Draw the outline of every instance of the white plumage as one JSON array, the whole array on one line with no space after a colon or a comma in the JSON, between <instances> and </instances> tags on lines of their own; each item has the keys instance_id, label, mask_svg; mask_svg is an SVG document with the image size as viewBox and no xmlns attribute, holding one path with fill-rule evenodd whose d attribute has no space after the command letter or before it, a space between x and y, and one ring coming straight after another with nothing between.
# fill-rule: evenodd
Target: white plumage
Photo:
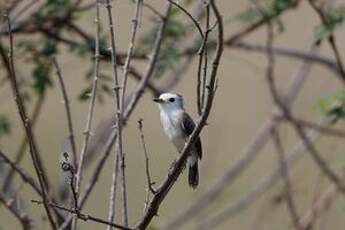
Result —
<instances>
[{"instance_id":1,"label":"white plumage","mask_svg":"<svg viewBox=\"0 0 345 230\"><path fill-rule=\"evenodd\" d=\"M160 117L163 128L165 133L180 153L182 151L189 136L192 132L194 128L194 123L188 114L184 111L183 100L182 96L176 94L170 93L164 93L158 98L153 101L159 103L160 113ZM199 180L198 169L198 161L202 154L200 138L194 145L187 159L187 162L189 166L189 183L194 189L198 184Z\"/></svg>"}]
</instances>

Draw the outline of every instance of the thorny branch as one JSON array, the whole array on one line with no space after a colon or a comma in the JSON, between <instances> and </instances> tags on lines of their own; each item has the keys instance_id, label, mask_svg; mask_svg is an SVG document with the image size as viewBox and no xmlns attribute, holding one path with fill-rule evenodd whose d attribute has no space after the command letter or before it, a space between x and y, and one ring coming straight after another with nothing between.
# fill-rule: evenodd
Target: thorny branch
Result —
<instances>
[{"instance_id":1,"label":"thorny branch","mask_svg":"<svg viewBox=\"0 0 345 230\"><path fill-rule=\"evenodd\" d=\"M67 93L64 81L62 75L61 70L55 57L53 59L53 63L56 69L56 72L59 80L60 86L62 92L63 98L63 104L64 104L67 117L68 126L69 134L68 136L72 150L73 162L73 166L76 167L77 167L76 143L75 142L73 125L69 99Z\"/></svg>"},{"instance_id":2,"label":"thorny branch","mask_svg":"<svg viewBox=\"0 0 345 230\"><path fill-rule=\"evenodd\" d=\"M145 158L145 167L146 175L148 186L148 190L153 194L157 193L153 187L153 186L155 183L156 182L152 182L151 176L150 174L149 159L145 142L145 139L143 131L143 119L139 119L138 122L138 128L140 133L140 137L143 150Z\"/></svg>"},{"instance_id":3,"label":"thorny branch","mask_svg":"<svg viewBox=\"0 0 345 230\"><path fill-rule=\"evenodd\" d=\"M0 151L0 159L6 163L12 168L14 172L18 173L24 182L28 183L40 196L42 195L41 190L34 178L33 178L25 171L14 162L10 159L4 153Z\"/></svg>"},{"instance_id":4,"label":"thorny branch","mask_svg":"<svg viewBox=\"0 0 345 230\"><path fill-rule=\"evenodd\" d=\"M27 137L29 141L30 153L31 157L37 176L39 180L40 188L42 193L42 197L44 202L49 202L48 192L48 185L47 176L43 170L43 164L41 159L39 155L38 155L36 142L35 142L31 126L31 123L27 116L26 110L21 96L18 89L17 81L15 72L14 59L13 54L14 56L13 45L13 39L11 25L8 15L4 15L7 21L8 28L10 48L8 56L8 61L9 59L11 73L9 77L14 97L20 117L26 133ZM56 229L56 223L50 209L47 205L44 205L47 216L52 229Z\"/></svg>"},{"instance_id":5,"label":"thorny branch","mask_svg":"<svg viewBox=\"0 0 345 230\"><path fill-rule=\"evenodd\" d=\"M136 228L141 229L145 229L151 221L154 216L157 215L160 205L177 179L181 172L193 143L195 142L203 127L205 126L207 119L212 107L213 100L215 93L215 85L217 74L219 64L223 50L223 25L222 18L214 1L210 0L210 5L213 12L217 21L218 36L217 37L217 46L214 58L212 62L212 70L211 70L207 94L205 108L204 106L203 111L201 117L200 117L194 130L190 136L188 141L181 152L181 155L174 165L174 166L166 178L159 187L154 195L150 201L148 205L145 213L141 221L137 224Z\"/></svg>"},{"instance_id":6,"label":"thorny branch","mask_svg":"<svg viewBox=\"0 0 345 230\"><path fill-rule=\"evenodd\" d=\"M113 167L112 182L111 186L109 207L108 218L109 221L113 221L115 214L115 207L116 193L118 173L118 166L119 162L118 159L120 159L121 184L122 200L122 217L124 225L128 227L128 216L127 195L127 191L125 167L125 154L123 150L122 125L123 110L121 94L120 89L121 91L118 74L117 68L116 53L115 32L114 28L112 12L112 6L110 0L107 0L105 6L107 10L108 22L110 38L111 48L111 58L113 81L113 88L115 100L116 110L116 118L114 126L116 130L117 135L115 155L114 160ZM108 230L112 228L108 226ZM124 89L122 87L122 92Z\"/></svg>"},{"instance_id":7,"label":"thorny branch","mask_svg":"<svg viewBox=\"0 0 345 230\"><path fill-rule=\"evenodd\" d=\"M208 56L207 52L207 48L208 36L211 31L209 27L210 19L210 8L208 4L206 7L206 12L205 33L203 36L203 40L200 48L198 52L199 57L197 79L197 88L196 86L197 94L196 92L197 100L197 107L199 116L200 116L202 112L202 108L204 107L205 99L206 82L207 74ZM203 75L202 72L202 68L203 70Z\"/></svg>"},{"instance_id":8,"label":"thorny branch","mask_svg":"<svg viewBox=\"0 0 345 230\"><path fill-rule=\"evenodd\" d=\"M70 209L57 205L56 202L47 200L39 201L39 203L77 215L77 219L90 220L102 223L106 225L116 227L122 229L129 229L126 223L125 226L117 225L112 222L79 213L96 182L98 178L111 149L112 143L121 141L121 133L119 136L119 127L125 124L141 96L145 87L149 87L156 95L164 91L164 89L159 87L150 78L153 73L159 51L160 42L163 40L164 24L167 20L167 15L164 15L150 5L139 0L137 0L135 7L135 16L133 22L131 37L127 54L121 53L116 53L114 48L111 53L98 47L100 55L106 55L108 61L112 55L114 65L124 62L124 77L121 87L119 83L115 84L114 90L119 92L122 88L122 93L119 97L120 105L116 106L120 109L115 132L112 132L105 147L105 152L102 156L100 162L93 173L89 184L87 184L85 192L79 196L74 187L75 182L74 172L71 171L71 188L73 196L74 208ZM280 114L274 113L270 118L258 135L258 139L252 143L251 147L258 148L255 152L263 146L270 134L270 130L275 129L280 122L287 122L292 125L307 149L322 170L334 183L336 189L332 188L332 193L326 197L335 197L339 190L343 192L344 188L342 182L343 178L338 177L328 166L321 157L312 143L314 139L305 133L304 129L312 129L313 132L340 137L345 137L344 131L315 123L293 116L289 108L285 109L284 107L288 107L288 103L279 95L273 78L274 60L270 59L275 54L288 56L294 58L312 61L324 65L344 79L344 69L340 55L332 34L329 39L330 44L335 56L335 61L312 53L311 54L288 48L273 47L269 40L266 45L253 45L249 43L240 41L244 37L264 25L269 25L272 19L277 17L288 9L296 7L300 1L293 1L291 5L277 15L271 17L265 17L229 38L224 40L226 46L233 48L239 48L245 50L252 50L266 53L269 57L269 64L267 70L267 75L270 88L275 103L280 109ZM146 54L137 55L134 51L134 43L136 35L139 13L140 3L150 9L161 18L163 24L156 41L155 49L148 65L146 74L143 77L134 67L130 65L131 59L146 60L150 56ZM208 101L213 99L214 87L211 87L212 81L206 86L207 66L207 53L208 49L215 48L217 42L211 41L206 44L207 40L207 35L210 30L208 21L203 32L197 20L184 8L178 3L167 0L178 8L191 19L203 39L202 47L199 49L200 61L199 65L198 82L199 86L198 107L200 118L195 136L199 134L202 128L203 117L208 107ZM288 155L285 160L280 158L281 167L275 169L274 173L270 177L264 178L263 183L258 183L258 186L234 203L230 204L229 208L222 213L220 212L202 222L222 220L228 213L236 213L248 206L281 177L285 180L288 189L288 179L283 172L284 167L286 172L291 162L298 158L293 156ZM141 129L142 143L145 155L146 165L146 174L148 182L148 189L153 195L152 199L148 202L142 218L138 223L137 227L141 229L146 227L158 211L160 205L169 191L174 182L168 181L170 176L175 181L178 176L179 165L175 167L173 172L169 174L166 180L155 190L152 186L149 169L149 163L143 134ZM126 93L127 77L129 73L134 75L140 81L131 96L126 97ZM66 44L74 44L73 40L68 39L52 32L46 25L44 28L38 28L37 32L43 33ZM13 162L7 160L4 161L9 164L11 168L33 187L34 180ZM307 213L305 216L299 219L290 202L290 212L296 227L299 223L304 227L309 221L303 222L303 218L318 218ZM69 25L72 31L80 34L78 35L89 41L93 38L88 35L77 26L71 24ZM186 57L190 60L197 50L195 47L189 47L181 53L181 57ZM320 8L315 5L314 8L317 12L324 23L326 23L325 13ZM282 153L281 142L279 136L273 135L278 152ZM320 206L316 206L311 209L320 210L327 208L327 199L324 201L320 202ZM248 157L249 160L235 168L241 171L253 158ZM31 27L32 31L27 30L26 26L16 28L16 32L21 32L20 28L24 28L23 32L34 32L35 28ZM118 166L120 159L116 156L114 164L114 172L117 172L116 165ZM199 100L203 97L200 92L200 88L203 89L206 96L206 100ZM211 74L217 69L218 62L213 62L213 67ZM193 140L193 135L185 147L187 151ZM217 17L217 15L213 0L210 4ZM92 8L98 4L91 3L87 8ZM81 1L77 1L75 11L79 10L78 6ZM310 5L315 4L315 1L310 0ZM236 172L232 175L236 177L240 174ZM203 76L201 72L202 64L204 69ZM221 43L218 36L217 46ZM207 101L205 107L201 102ZM205 19L209 21L209 14ZM10 76L14 68L11 67ZM293 193L290 190L290 199ZM211 219L219 214L218 218ZM209 5L205 10L209 11ZM208 115L205 115L205 123ZM182 154L180 159L183 163ZM0 157L3 158L0 151ZM67 218L67 224L70 218ZM127 57L125 62L122 61ZM108 28L112 28L111 24ZM204 76L204 80L200 79Z\"/></svg>"},{"instance_id":9,"label":"thorny branch","mask_svg":"<svg viewBox=\"0 0 345 230\"><path fill-rule=\"evenodd\" d=\"M48 206L61 210L65 211L71 214L75 214L78 219L85 221L91 221L103 224L109 226L109 225L115 228L123 230L134 230L132 229L121 225L115 224L117 223L110 222L94 216L86 214L84 214L74 209L67 208L53 203L47 203ZM43 201L35 200L31 200L31 202L38 204L44 204Z\"/></svg>"},{"instance_id":10,"label":"thorny branch","mask_svg":"<svg viewBox=\"0 0 345 230\"><path fill-rule=\"evenodd\" d=\"M82 177L83 164L84 160L85 154L87 150L89 139L91 135L91 123L93 118L93 114L95 105L96 94L99 75L99 60L100 56L99 52L100 48L99 49L100 29L100 8L99 6L100 4L98 0L96 2L96 11L95 22L96 26L95 47L95 63L93 83L92 82L91 98L88 111L86 125L84 133L84 139L82 149L79 157L78 166L76 174L76 193L79 193ZM75 230L76 226L76 219L73 224Z\"/></svg>"},{"instance_id":11,"label":"thorny branch","mask_svg":"<svg viewBox=\"0 0 345 230\"><path fill-rule=\"evenodd\" d=\"M146 87L152 77L157 60L166 26L171 7L172 5L168 4L165 11L164 16L161 20L160 28L157 33L155 42L150 61L147 66L146 72L142 79L136 86L128 100L122 119L123 124L125 124L128 118L129 118L140 99L141 98ZM85 192L79 199L79 206L83 206L88 198L96 183L102 170L105 163L109 155L113 145L117 137L117 132L112 132L109 137L105 147L105 151L103 155L97 165L90 179L90 182L86 185ZM69 217L62 226L66 226L70 221Z\"/></svg>"}]
</instances>

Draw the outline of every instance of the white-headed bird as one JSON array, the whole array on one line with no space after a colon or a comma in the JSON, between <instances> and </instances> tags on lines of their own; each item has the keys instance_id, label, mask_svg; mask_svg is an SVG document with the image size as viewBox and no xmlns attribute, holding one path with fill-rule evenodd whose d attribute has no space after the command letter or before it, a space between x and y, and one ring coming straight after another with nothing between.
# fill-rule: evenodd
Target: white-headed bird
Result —
<instances>
[{"instance_id":1,"label":"white-headed bird","mask_svg":"<svg viewBox=\"0 0 345 230\"><path fill-rule=\"evenodd\" d=\"M169 138L180 153L183 149L187 140L195 128L195 124L190 116L186 112L184 108L183 97L180 95L172 93L164 93L159 96L160 97L153 100L159 105L161 122L165 133ZM199 183L199 175L198 162L202 155L202 147L200 138L198 137L197 141L196 141L191 150L187 159L187 164L189 169L188 180L189 184L192 188L196 188Z\"/></svg>"}]
</instances>

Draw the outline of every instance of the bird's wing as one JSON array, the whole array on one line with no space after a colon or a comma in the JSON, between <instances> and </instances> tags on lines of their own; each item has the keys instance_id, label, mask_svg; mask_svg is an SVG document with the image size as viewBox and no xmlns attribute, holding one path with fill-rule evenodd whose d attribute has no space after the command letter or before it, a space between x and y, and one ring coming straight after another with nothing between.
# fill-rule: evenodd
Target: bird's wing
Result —
<instances>
[{"instance_id":1,"label":"bird's wing","mask_svg":"<svg viewBox=\"0 0 345 230\"><path fill-rule=\"evenodd\" d=\"M186 113L184 113L183 116L182 123L182 127L185 133L189 136L193 131L195 127L195 124L190 116ZM200 159L202 158L202 147L200 138L199 136L195 144L196 150Z\"/></svg>"}]
</instances>

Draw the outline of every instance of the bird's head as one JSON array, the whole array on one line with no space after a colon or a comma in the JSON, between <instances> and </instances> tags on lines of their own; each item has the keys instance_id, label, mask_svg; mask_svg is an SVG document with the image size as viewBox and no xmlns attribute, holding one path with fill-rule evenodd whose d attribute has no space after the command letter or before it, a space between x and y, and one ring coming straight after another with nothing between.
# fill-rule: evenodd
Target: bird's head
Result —
<instances>
[{"instance_id":1,"label":"bird's head","mask_svg":"<svg viewBox=\"0 0 345 230\"><path fill-rule=\"evenodd\" d=\"M161 110L167 111L182 110L184 109L183 101L183 97L181 95L172 93L163 93L157 98L153 99L154 102L158 103L159 106Z\"/></svg>"}]
</instances>

